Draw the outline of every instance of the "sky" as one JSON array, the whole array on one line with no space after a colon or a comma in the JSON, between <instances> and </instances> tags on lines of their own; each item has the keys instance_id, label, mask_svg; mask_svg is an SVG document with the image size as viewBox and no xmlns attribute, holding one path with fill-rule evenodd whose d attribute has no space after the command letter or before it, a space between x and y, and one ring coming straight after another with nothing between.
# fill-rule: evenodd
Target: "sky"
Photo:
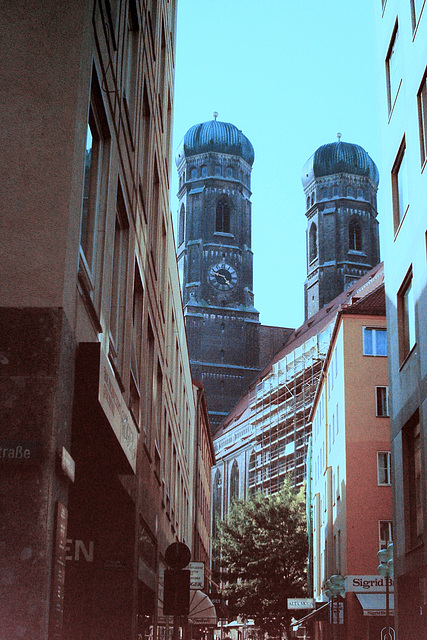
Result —
<instances>
[{"instance_id":1,"label":"sky","mask_svg":"<svg viewBox=\"0 0 427 640\"><path fill-rule=\"evenodd\" d=\"M341 140L358 144L366 150L379 168L381 178L378 103L383 99L384 87L377 87L374 33L374 0L224 0L178 0L177 39L175 78L173 154L187 130L195 124L211 120L214 111L218 112L218 120L234 123L249 138L256 152L252 173L252 248L254 255L254 297L262 324L292 327L299 327L304 321L303 285L306 276L305 201L301 182L302 166L320 145L336 141L338 131L342 134ZM176 166L172 165L171 207L175 222L178 208Z\"/></svg>"}]
</instances>

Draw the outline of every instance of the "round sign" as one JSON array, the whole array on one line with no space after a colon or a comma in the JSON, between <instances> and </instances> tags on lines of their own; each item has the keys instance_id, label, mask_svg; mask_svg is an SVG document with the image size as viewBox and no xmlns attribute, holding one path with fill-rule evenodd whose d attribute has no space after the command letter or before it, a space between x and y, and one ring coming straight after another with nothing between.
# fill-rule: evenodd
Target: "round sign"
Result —
<instances>
[{"instance_id":1,"label":"round sign","mask_svg":"<svg viewBox=\"0 0 427 640\"><path fill-rule=\"evenodd\" d=\"M176 569L182 569L187 566L191 559L191 552L187 545L183 543L179 542L175 542L170 545L166 550L165 555L165 560L169 567Z\"/></svg>"}]
</instances>

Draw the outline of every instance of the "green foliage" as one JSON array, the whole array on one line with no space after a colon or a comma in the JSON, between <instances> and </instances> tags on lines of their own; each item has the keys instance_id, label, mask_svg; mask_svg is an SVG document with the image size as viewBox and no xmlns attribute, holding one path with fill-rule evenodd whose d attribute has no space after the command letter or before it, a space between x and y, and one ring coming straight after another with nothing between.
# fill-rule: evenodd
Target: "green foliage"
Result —
<instances>
[{"instance_id":1,"label":"green foliage","mask_svg":"<svg viewBox=\"0 0 427 640\"><path fill-rule=\"evenodd\" d=\"M289 625L291 614L287 609L287 598L303 596L306 591L306 578L305 574L308 549L305 514L304 489L296 493L287 479L279 492L269 497L259 493L247 500L237 500L232 503L227 522L220 523L218 545L223 580L226 584L224 592L232 616L239 614L245 617L254 619L256 624L273 636L280 634L281 630Z\"/></svg>"}]
</instances>

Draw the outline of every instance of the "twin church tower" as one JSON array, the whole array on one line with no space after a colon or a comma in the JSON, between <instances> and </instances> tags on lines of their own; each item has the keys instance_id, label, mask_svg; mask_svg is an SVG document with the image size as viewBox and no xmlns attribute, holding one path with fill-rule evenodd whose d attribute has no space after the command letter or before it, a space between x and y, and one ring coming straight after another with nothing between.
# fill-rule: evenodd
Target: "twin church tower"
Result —
<instances>
[{"instance_id":1,"label":"twin church tower","mask_svg":"<svg viewBox=\"0 0 427 640\"><path fill-rule=\"evenodd\" d=\"M278 327L267 327L260 324L259 314L254 305L253 280L253 255L251 247L251 173L254 160L254 150L248 138L233 124L218 121L216 113L213 120L193 126L186 133L177 152L176 160L179 177L178 262L182 286L186 328L193 379L202 381L206 391L213 434L260 370L286 340L291 331ZM351 284L379 262L379 243L376 201L378 170L369 155L360 146L339 141L321 146L304 166L302 180L306 197L307 235L307 278L305 284L305 316L307 320Z\"/></svg>"}]
</instances>

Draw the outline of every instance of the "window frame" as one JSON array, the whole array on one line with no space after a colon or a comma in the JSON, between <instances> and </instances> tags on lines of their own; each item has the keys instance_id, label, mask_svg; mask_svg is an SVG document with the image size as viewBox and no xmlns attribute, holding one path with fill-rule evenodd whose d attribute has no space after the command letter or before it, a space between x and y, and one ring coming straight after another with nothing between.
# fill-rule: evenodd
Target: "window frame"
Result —
<instances>
[{"instance_id":1,"label":"window frame","mask_svg":"<svg viewBox=\"0 0 427 640\"><path fill-rule=\"evenodd\" d=\"M398 51L397 46L399 34L399 25L396 19L385 61L386 71L386 81L387 91L388 109L389 117L391 117L400 89L402 82L401 72L400 75L400 79L396 80L395 78L400 70L400 64L395 64L400 62L398 56Z\"/></svg>"},{"instance_id":2,"label":"window frame","mask_svg":"<svg viewBox=\"0 0 427 640\"><path fill-rule=\"evenodd\" d=\"M408 177L406 161L406 140L404 135L394 162L391 172L392 200L394 231L396 235L407 213L409 206L408 181Z\"/></svg>"},{"instance_id":3,"label":"window frame","mask_svg":"<svg viewBox=\"0 0 427 640\"><path fill-rule=\"evenodd\" d=\"M363 355L373 357L387 357L388 353L387 338L387 330L385 327L381 327L363 326ZM377 353L377 343L376 334L380 332L386 334L386 353ZM372 353L368 353L366 337L368 331L373 331L372 348Z\"/></svg>"},{"instance_id":4,"label":"window frame","mask_svg":"<svg viewBox=\"0 0 427 640\"><path fill-rule=\"evenodd\" d=\"M349 251L355 251L359 253L363 252L363 236L362 227L359 221L353 217L349 220L348 227L348 235Z\"/></svg>"},{"instance_id":5,"label":"window frame","mask_svg":"<svg viewBox=\"0 0 427 640\"><path fill-rule=\"evenodd\" d=\"M379 385L375 387L376 416L377 417L389 417L389 392L388 394L389 387L386 385ZM379 390L383 389L385 390L385 399L379 397ZM380 409L384 406L384 410Z\"/></svg>"},{"instance_id":6,"label":"window frame","mask_svg":"<svg viewBox=\"0 0 427 640\"><path fill-rule=\"evenodd\" d=\"M420 152L421 167L424 168L427 161L427 68L426 68L417 93L418 116L419 126Z\"/></svg>"},{"instance_id":7,"label":"window frame","mask_svg":"<svg viewBox=\"0 0 427 640\"><path fill-rule=\"evenodd\" d=\"M413 294L413 273L411 265L397 293L397 307L398 329L399 357L402 366L415 347L417 342L416 337L415 312L415 302Z\"/></svg>"},{"instance_id":8,"label":"window frame","mask_svg":"<svg viewBox=\"0 0 427 640\"><path fill-rule=\"evenodd\" d=\"M377 486L391 486L391 451L377 451ZM385 456L385 464L380 464L380 456ZM381 481L381 472L383 472L385 477L385 482Z\"/></svg>"},{"instance_id":9,"label":"window frame","mask_svg":"<svg viewBox=\"0 0 427 640\"><path fill-rule=\"evenodd\" d=\"M378 520L378 532L379 550L387 549L388 545L393 542L393 520ZM387 539L382 537L381 532L382 534L382 528L386 528L383 526L386 525L388 529Z\"/></svg>"}]
</instances>

